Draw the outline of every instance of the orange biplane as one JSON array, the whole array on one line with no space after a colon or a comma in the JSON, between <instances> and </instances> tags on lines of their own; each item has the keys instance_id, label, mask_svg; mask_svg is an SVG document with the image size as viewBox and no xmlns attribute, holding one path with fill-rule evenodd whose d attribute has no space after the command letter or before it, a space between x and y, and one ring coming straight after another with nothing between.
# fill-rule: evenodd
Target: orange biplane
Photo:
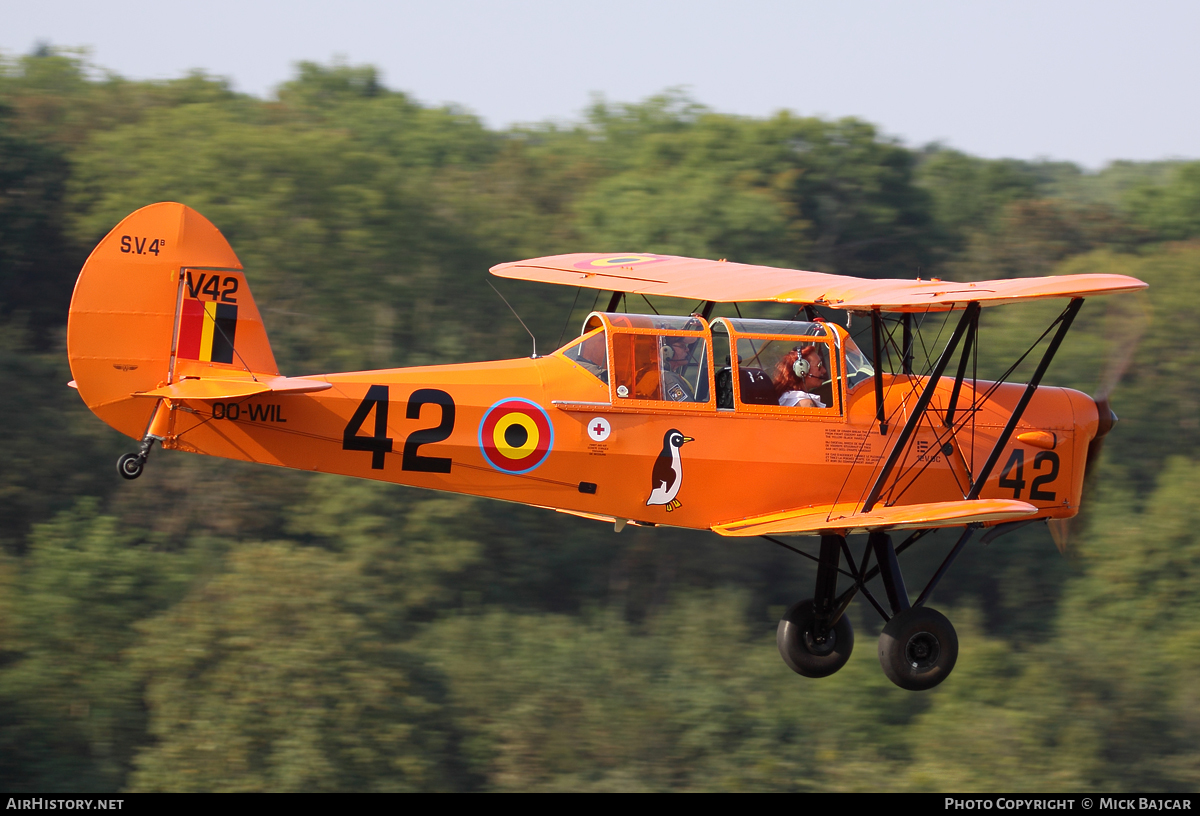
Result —
<instances>
[{"instance_id":1,"label":"orange biplane","mask_svg":"<svg viewBox=\"0 0 1200 816\"><path fill-rule=\"evenodd\" d=\"M75 388L95 415L142 445L117 463L123 478L138 477L156 440L162 448L515 501L611 523L703 529L734 537L761 536L817 561L814 597L791 606L779 624L777 642L786 664L804 677L826 677L845 665L854 642L846 607L859 592L886 620L878 651L886 676L905 689L928 689L946 678L957 658L957 639L950 621L924 603L975 530L989 527L985 540L1035 520L1064 520L1078 513L1087 461L1115 419L1104 400L1039 383L1086 295L1133 292L1146 284L1122 275L1084 275L966 283L858 279L811 272L648 254L571 254L496 265L496 276L611 291L609 309L589 315L580 337L548 356L503 361L291 377L280 374L240 262L218 229L192 209L162 202L129 215L95 248L79 275L70 309L67 343ZM1029 383L984 382L968 375L982 306L1053 297L1069 301L1042 336L1050 339ZM933 529L963 527L951 553L912 602L896 557ZM951 336L925 373L912 372L913 316L942 312ZM617 313L621 297L635 294L695 299L704 304L696 315L674 316ZM716 302L771 301L798 305L793 321L710 317ZM844 327L819 319L814 306L860 315L872 321L872 355L864 355ZM777 536L819 536L818 554L808 554ZM861 557L855 559L846 536L867 532ZM879 576L885 598L876 598L866 584ZM891 347L898 352L891 373L882 363Z\"/></svg>"}]
</instances>

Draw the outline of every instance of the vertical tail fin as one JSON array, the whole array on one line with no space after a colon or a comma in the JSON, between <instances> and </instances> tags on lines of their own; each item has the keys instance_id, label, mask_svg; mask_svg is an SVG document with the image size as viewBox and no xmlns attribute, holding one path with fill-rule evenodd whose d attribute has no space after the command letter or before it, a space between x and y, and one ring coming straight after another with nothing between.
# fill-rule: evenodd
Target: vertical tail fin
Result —
<instances>
[{"instance_id":1,"label":"vertical tail fin","mask_svg":"<svg viewBox=\"0 0 1200 816\"><path fill-rule=\"evenodd\" d=\"M224 237L207 219L183 204L166 202L139 209L120 222L93 250L78 277L70 307L67 344L72 373L81 397L95 414L122 433L141 439L157 401L134 396L187 378L213 376L232 378L279 375L266 333L239 260Z\"/></svg>"}]
</instances>

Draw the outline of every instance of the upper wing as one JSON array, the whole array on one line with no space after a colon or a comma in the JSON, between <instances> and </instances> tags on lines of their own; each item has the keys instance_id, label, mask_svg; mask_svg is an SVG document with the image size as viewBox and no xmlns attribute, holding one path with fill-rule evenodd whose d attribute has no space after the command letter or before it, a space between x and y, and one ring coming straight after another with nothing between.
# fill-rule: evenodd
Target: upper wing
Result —
<instances>
[{"instance_id":1,"label":"upper wing","mask_svg":"<svg viewBox=\"0 0 1200 816\"><path fill-rule=\"evenodd\" d=\"M490 270L495 276L647 295L658 295L717 302L766 301L819 305L846 310L909 312L943 311L964 306L972 301L991 306L1033 298L1068 297L1129 292L1147 288L1147 284L1126 275L1092 274L956 283L947 281L873 280L806 271L663 255L583 253L554 256L500 264Z\"/></svg>"}]
</instances>

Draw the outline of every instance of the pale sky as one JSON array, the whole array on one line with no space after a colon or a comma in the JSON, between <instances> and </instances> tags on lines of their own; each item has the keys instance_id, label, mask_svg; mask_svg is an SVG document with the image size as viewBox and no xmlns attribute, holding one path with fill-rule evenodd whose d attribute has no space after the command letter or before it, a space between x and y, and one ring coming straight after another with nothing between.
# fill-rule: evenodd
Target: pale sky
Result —
<instances>
[{"instance_id":1,"label":"pale sky","mask_svg":"<svg viewBox=\"0 0 1200 816\"><path fill-rule=\"evenodd\" d=\"M978 156L1065 159L1096 169L1114 159L1200 158L1200 46L1200 3L1096 0L982 2L750 0L661 0L383 2L379 0L201 0L189 3L79 0L0 0L0 52L10 57L31 51L37 42L90 49L93 63L131 78L175 78L194 68L230 79L237 90L265 97L303 60L375 65L389 88L406 91L426 104L459 104L496 128L520 122L576 120L595 93L617 102L636 102L665 89L682 86L698 101L720 112L762 117L785 108L802 115L862 117L913 147L935 140Z\"/></svg>"}]
</instances>

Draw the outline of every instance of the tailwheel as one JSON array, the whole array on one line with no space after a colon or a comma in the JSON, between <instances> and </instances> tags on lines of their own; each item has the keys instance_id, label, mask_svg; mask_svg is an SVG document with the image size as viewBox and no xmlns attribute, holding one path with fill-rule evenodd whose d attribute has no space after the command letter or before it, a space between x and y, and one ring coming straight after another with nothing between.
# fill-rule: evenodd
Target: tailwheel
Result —
<instances>
[{"instance_id":1,"label":"tailwheel","mask_svg":"<svg viewBox=\"0 0 1200 816\"><path fill-rule=\"evenodd\" d=\"M885 675L899 687L909 690L926 690L934 687L946 679L954 667L958 654L958 641L956 633L949 620L936 610L925 607L914 607L897 613L885 626L879 640L879 658Z\"/></svg>"},{"instance_id":2,"label":"tailwheel","mask_svg":"<svg viewBox=\"0 0 1200 816\"><path fill-rule=\"evenodd\" d=\"M137 453L126 453L119 457L117 464L117 471L122 478L129 480L137 479L142 473L154 442L161 438L148 434L143 440Z\"/></svg>"},{"instance_id":3,"label":"tailwheel","mask_svg":"<svg viewBox=\"0 0 1200 816\"><path fill-rule=\"evenodd\" d=\"M779 623L777 631L777 645L784 662L794 671L802 676L816 678L829 676L844 666L850 657L854 642L853 629L847 617L843 615L830 627L823 631L819 628L813 599L809 599L795 604L789 608Z\"/></svg>"},{"instance_id":4,"label":"tailwheel","mask_svg":"<svg viewBox=\"0 0 1200 816\"><path fill-rule=\"evenodd\" d=\"M142 474L144 466L144 460L139 454L131 453L126 453L119 458L117 464L117 469L120 476L125 479L130 480L136 479Z\"/></svg>"}]
</instances>

